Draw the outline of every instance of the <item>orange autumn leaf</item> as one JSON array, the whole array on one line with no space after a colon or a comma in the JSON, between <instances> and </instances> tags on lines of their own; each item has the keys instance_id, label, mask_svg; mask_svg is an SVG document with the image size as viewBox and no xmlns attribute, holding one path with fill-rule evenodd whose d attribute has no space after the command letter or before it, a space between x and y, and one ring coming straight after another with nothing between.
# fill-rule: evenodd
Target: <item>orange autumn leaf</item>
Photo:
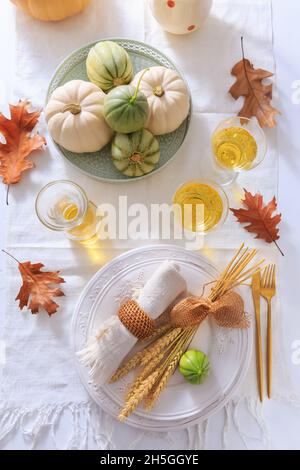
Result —
<instances>
[{"instance_id":1,"label":"orange autumn leaf","mask_svg":"<svg viewBox=\"0 0 300 470\"><path fill-rule=\"evenodd\" d=\"M34 112L30 113L28 109L30 102L25 100L19 102L16 106L10 105L11 118L9 119L0 113L0 132L5 139L5 143L0 143L0 177L2 175L3 183L7 185L18 183L23 172L34 167L34 163L26 158L34 151L41 149L46 143L45 138L37 134L33 135L31 134L38 121L40 116L40 112Z\"/></svg>"},{"instance_id":2,"label":"orange autumn leaf","mask_svg":"<svg viewBox=\"0 0 300 470\"><path fill-rule=\"evenodd\" d=\"M50 316L56 313L59 307L60 306L51 299L54 297L60 297L65 295L59 287L54 287L55 284L60 284L65 282L63 278L59 276L59 271L55 272L40 271L45 266L41 263L33 264L30 261L21 263L12 255L4 250L1 250L18 263L19 270L23 281L22 286L15 300L19 300L19 307L21 311L26 305L33 315L39 313L40 308L44 308L48 314Z\"/></svg>"},{"instance_id":3,"label":"orange autumn leaf","mask_svg":"<svg viewBox=\"0 0 300 470\"><path fill-rule=\"evenodd\" d=\"M268 243L275 243L275 244L283 256L283 254L277 243L280 237L279 234L279 230L278 226L282 218L281 214L274 214L277 209L277 202L275 196L268 204L264 204L263 196L258 193L254 195L244 189L245 197L242 202L246 208L234 209L230 209L237 219L240 224L249 224L244 227L248 232L256 234L256 239L262 239Z\"/></svg>"},{"instance_id":4,"label":"orange autumn leaf","mask_svg":"<svg viewBox=\"0 0 300 470\"><path fill-rule=\"evenodd\" d=\"M56 313L59 307L59 305L52 300L52 297L58 297L65 296L61 289L53 287L50 285L64 283L64 279L59 276L59 272L50 272L40 271L45 266L41 263L31 264L31 262L25 262L23 263L19 263L19 270L21 274L23 282L22 286L16 298L19 302L19 306L21 310L26 306L34 314L38 313L40 308L44 308L48 314L50 316Z\"/></svg>"},{"instance_id":5,"label":"orange autumn leaf","mask_svg":"<svg viewBox=\"0 0 300 470\"><path fill-rule=\"evenodd\" d=\"M229 92L235 100L241 97L245 99L244 104L238 115L241 117L251 118L256 117L261 127L268 127L272 128L276 125L275 116L281 113L271 105L273 88L273 84L264 85L262 80L272 77L273 73L267 71L262 69L255 69L249 60L245 58L243 43L243 38L242 43L243 59L234 66L231 72L232 75L236 77L236 81L229 91Z\"/></svg>"}]
</instances>

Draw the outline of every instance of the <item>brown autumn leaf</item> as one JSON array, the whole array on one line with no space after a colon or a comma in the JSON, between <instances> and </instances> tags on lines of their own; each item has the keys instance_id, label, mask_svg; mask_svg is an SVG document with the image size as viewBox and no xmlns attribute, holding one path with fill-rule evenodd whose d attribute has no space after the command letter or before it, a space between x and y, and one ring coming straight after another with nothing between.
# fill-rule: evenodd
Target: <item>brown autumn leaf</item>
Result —
<instances>
[{"instance_id":1,"label":"brown autumn leaf","mask_svg":"<svg viewBox=\"0 0 300 470\"><path fill-rule=\"evenodd\" d=\"M256 238L265 240L268 243L275 243L275 244L283 256L283 253L277 243L280 237L279 234L279 230L278 226L282 218L281 214L274 214L277 209L277 202L275 196L268 204L264 204L263 196L258 193L253 195L244 188L245 198L242 202L246 208L234 209L230 209L241 224L249 224L244 227L248 232L256 234Z\"/></svg>"},{"instance_id":2,"label":"brown autumn leaf","mask_svg":"<svg viewBox=\"0 0 300 470\"><path fill-rule=\"evenodd\" d=\"M15 184L19 182L23 172L34 167L34 163L26 158L34 151L41 149L46 143L45 138L37 134L33 135L31 134L38 121L40 116L40 112L29 112L28 108L30 104L28 100L18 102L17 106L10 105L11 118L9 119L0 113L0 132L5 139L5 143L0 143L0 177L2 175L3 183L7 185Z\"/></svg>"},{"instance_id":3,"label":"brown autumn leaf","mask_svg":"<svg viewBox=\"0 0 300 470\"><path fill-rule=\"evenodd\" d=\"M59 287L51 287L55 284L60 284L65 282L64 279L59 276L59 271L55 272L40 271L45 266L41 263L33 264L30 262L19 262L15 257L3 250L1 250L18 263L20 273L22 277L23 284L15 300L19 300L19 307L21 311L26 305L33 315L39 313L40 308L44 308L48 314L50 316L56 313L59 307L60 306L51 299L54 297L60 297L65 295Z\"/></svg>"},{"instance_id":4,"label":"brown autumn leaf","mask_svg":"<svg viewBox=\"0 0 300 470\"><path fill-rule=\"evenodd\" d=\"M59 305L52 300L52 297L58 297L65 296L61 289L52 287L50 285L63 283L65 282L63 278L59 277L59 272L42 272L41 269L45 266L41 263L31 264L31 262L25 262L23 263L19 263L19 270L22 276L23 284L16 299L20 301L19 306L21 310L26 306L34 314L38 313L40 308L44 308L48 314L50 316L56 313L59 307Z\"/></svg>"},{"instance_id":5,"label":"brown autumn leaf","mask_svg":"<svg viewBox=\"0 0 300 470\"><path fill-rule=\"evenodd\" d=\"M256 117L261 127L268 127L272 128L276 125L275 116L281 113L271 105L273 88L273 84L264 85L262 80L272 77L273 73L267 71L262 69L255 69L251 62L245 58L243 43L243 37L242 39L242 45L243 59L234 66L231 72L232 75L236 77L236 83L230 88L229 92L235 100L241 97L245 98L244 104L238 115L241 117L251 118Z\"/></svg>"}]
</instances>

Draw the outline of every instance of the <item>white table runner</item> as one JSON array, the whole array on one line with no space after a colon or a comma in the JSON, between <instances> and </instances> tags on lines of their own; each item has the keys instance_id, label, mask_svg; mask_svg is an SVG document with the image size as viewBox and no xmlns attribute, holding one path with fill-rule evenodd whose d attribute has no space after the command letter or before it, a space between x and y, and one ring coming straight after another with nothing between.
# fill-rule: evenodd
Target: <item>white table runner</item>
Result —
<instances>
[{"instance_id":1,"label":"white table runner","mask_svg":"<svg viewBox=\"0 0 300 470\"><path fill-rule=\"evenodd\" d=\"M0 444L7 442L12 435L20 432L29 446L39 445L42 429L51 433L54 445L76 448L129 448L135 446L146 449L148 444L147 436L115 421L105 415L91 403L77 376L70 346L70 324L73 310L82 289L94 273L104 264L125 249L132 247L133 243L105 245L101 248L85 248L72 244L60 234L48 231L37 220L34 209L35 198L39 189L50 180L66 178L77 182L87 190L89 196L96 204L101 202L116 203L119 194L128 195L128 203L171 202L172 194L181 183L197 176L206 176L206 162L209 157L209 143L211 132L226 115L236 114L242 102L235 102L227 92L234 80L230 75L231 68L241 57L240 36L244 36L246 55L254 61L255 66L275 71L272 49L272 16L270 0L216 0L210 17L202 30L185 37L176 37L164 33L152 17L147 5L141 0L94 0L89 8L78 16L59 23L42 23L17 12L17 62L15 92L16 98L29 98L36 109L43 106L49 81L56 67L70 52L86 43L107 37L126 37L150 43L169 55L183 72L189 83L193 95L194 113L188 138L174 161L159 173L144 180L121 186L97 182L77 172L60 157L48 138L49 148L33 157L37 168L24 176L21 183L11 188L7 240L6 249L22 261L42 262L50 270L60 270L67 283L63 287L66 297L59 299L61 307L58 313L50 319L43 313L33 317L27 310L20 313L14 300L20 284L17 266L7 260L7 302L4 337L6 345L6 363L2 371L0 423ZM231 198L231 206L237 207L242 187L255 192L259 189L268 200L277 193L278 167L275 130L268 131L269 150L265 162L257 169L240 178ZM254 364L245 387L226 408L222 438L224 446L230 446L230 426L234 426L244 440L243 446L249 440L239 425L239 409L243 400L265 436L264 447L269 446L260 410L256 401L255 368ZM243 240L251 245L266 246L249 235L230 216L222 229L207 237L206 248L218 249L211 254L213 260L223 266L233 252L220 250L237 248ZM207 422L188 431L165 436L157 435L157 448L205 448ZM72 419L69 434L65 440L58 438L60 422ZM277 382L277 392L281 397L288 395ZM272 250L266 250L272 258L277 254ZM40 131L46 133L45 125L41 122ZM254 437L249 446L257 445ZM281 354L279 345L274 354Z\"/></svg>"}]
</instances>

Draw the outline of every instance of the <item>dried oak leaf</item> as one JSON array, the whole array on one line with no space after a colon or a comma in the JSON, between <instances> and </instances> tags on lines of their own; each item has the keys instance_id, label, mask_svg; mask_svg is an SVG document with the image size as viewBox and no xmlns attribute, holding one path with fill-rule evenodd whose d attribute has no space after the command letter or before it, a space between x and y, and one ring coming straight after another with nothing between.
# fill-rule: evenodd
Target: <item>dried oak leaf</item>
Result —
<instances>
[{"instance_id":1,"label":"dried oak leaf","mask_svg":"<svg viewBox=\"0 0 300 470\"><path fill-rule=\"evenodd\" d=\"M44 308L48 314L50 316L56 313L59 307L59 305L52 300L52 297L59 297L64 296L64 293L58 288L51 287L51 285L65 283L64 279L59 276L59 272L42 272L41 269L45 266L41 263L33 264L30 262L19 263L19 270L23 280L23 284L16 298L19 302L20 311L26 306L31 310L32 314L38 313L40 308Z\"/></svg>"},{"instance_id":2,"label":"dried oak leaf","mask_svg":"<svg viewBox=\"0 0 300 470\"><path fill-rule=\"evenodd\" d=\"M268 127L272 128L276 125L275 116L281 113L271 105L273 85L272 84L264 85L262 81L273 76L273 73L267 71L262 69L255 69L249 60L244 57L244 49L243 52L243 59L234 66L231 72L232 75L236 77L236 83L230 88L229 92L235 100L241 97L245 98L244 106L243 106L238 115L242 117L250 118L256 116L261 127Z\"/></svg>"},{"instance_id":3,"label":"dried oak leaf","mask_svg":"<svg viewBox=\"0 0 300 470\"><path fill-rule=\"evenodd\" d=\"M0 133L5 137L5 143L0 143L0 175L3 179L3 183L8 185L18 183L23 172L34 167L34 163L26 159L33 151L41 149L46 143L45 138L37 134L32 136L32 132L38 121L40 116L40 112L27 112L30 102L26 100L19 102L16 106L10 105L11 118L9 119L0 113Z\"/></svg>"},{"instance_id":4,"label":"dried oak leaf","mask_svg":"<svg viewBox=\"0 0 300 470\"><path fill-rule=\"evenodd\" d=\"M263 196L258 193L253 195L244 188L245 197L242 201L246 208L234 209L230 208L240 224L249 224L244 227L248 232L256 234L256 238L265 240L268 243L275 243L275 244L283 256L283 254L276 241L280 238L278 226L282 218L281 214L274 215L274 213L277 209L277 202L275 196L268 204L264 204Z\"/></svg>"}]
</instances>

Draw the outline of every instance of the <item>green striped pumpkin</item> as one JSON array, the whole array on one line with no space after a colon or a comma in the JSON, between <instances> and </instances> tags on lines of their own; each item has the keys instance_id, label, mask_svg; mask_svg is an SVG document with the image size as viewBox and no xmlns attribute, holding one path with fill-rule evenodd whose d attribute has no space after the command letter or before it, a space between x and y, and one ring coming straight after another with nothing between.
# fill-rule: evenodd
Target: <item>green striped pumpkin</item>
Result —
<instances>
[{"instance_id":1,"label":"green striped pumpkin","mask_svg":"<svg viewBox=\"0 0 300 470\"><path fill-rule=\"evenodd\" d=\"M105 99L103 111L104 117L107 123L115 132L127 134L128 133L132 133L143 129L147 121L149 114L149 105L146 96L133 86L128 85L124 85L111 90Z\"/></svg>"},{"instance_id":2,"label":"green striped pumpkin","mask_svg":"<svg viewBox=\"0 0 300 470\"><path fill-rule=\"evenodd\" d=\"M210 363L208 358L203 352L196 350L189 350L180 358L179 368L180 372L189 383L194 384L203 384L206 380L210 372Z\"/></svg>"},{"instance_id":3,"label":"green striped pumpkin","mask_svg":"<svg viewBox=\"0 0 300 470\"><path fill-rule=\"evenodd\" d=\"M112 143L112 156L113 162L117 169L125 175L131 177L140 177L153 171L160 159L160 146L158 141L148 130L142 129L144 130L129 134L117 134Z\"/></svg>"},{"instance_id":4,"label":"green striped pumpkin","mask_svg":"<svg viewBox=\"0 0 300 470\"><path fill-rule=\"evenodd\" d=\"M107 92L118 86L130 83L133 76L133 67L132 62L126 50L115 42L111 41L102 41L92 47L88 55L86 63L87 73L90 81L100 87L103 91Z\"/></svg>"}]
</instances>

